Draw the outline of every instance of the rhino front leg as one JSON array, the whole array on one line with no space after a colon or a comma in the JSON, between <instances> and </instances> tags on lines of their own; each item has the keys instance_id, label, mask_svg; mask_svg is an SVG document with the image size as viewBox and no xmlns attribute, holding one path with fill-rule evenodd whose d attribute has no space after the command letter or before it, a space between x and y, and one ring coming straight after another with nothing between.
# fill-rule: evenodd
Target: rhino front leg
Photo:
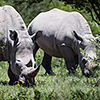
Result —
<instances>
[{"instance_id":1,"label":"rhino front leg","mask_svg":"<svg viewBox=\"0 0 100 100\"><path fill-rule=\"evenodd\" d=\"M36 52L38 51L39 47L36 42L35 44L34 42L34 47L33 52L34 60L35 58ZM33 85L36 85L36 81L37 82L35 78L33 78Z\"/></svg>"},{"instance_id":2,"label":"rhino front leg","mask_svg":"<svg viewBox=\"0 0 100 100\"><path fill-rule=\"evenodd\" d=\"M47 74L51 75L55 75L55 74L52 70L51 65L52 57L46 53L44 51L44 58L43 56L42 66L45 68L46 72L45 74L49 73Z\"/></svg>"},{"instance_id":3,"label":"rhino front leg","mask_svg":"<svg viewBox=\"0 0 100 100\"><path fill-rule=\"evenodd\" d=\"M64 47L66 46L60 48L61 52L66 64L67 70L69 71L68 75L70 75L72 73L74 76L76 71L77 65L76 67L77 62L75 60L76 56L74 56L74 52L73 51L70 47Z\"/></svg>"},{"instance_id":4,"label":"rhino front leg","mask_svg":"<svg viewBox=\"0 0 100 100\"><path fill-rule=\"evenodd\" d=\"M39 47L37 44L38 43L34 43L33 55L35 59L36 52L38 51Z\"/></svg>"},{"instance_id":5,"label":"rhino front leg","mask_svg":"<svg viewBox=\"0 0 100 100\"><path fill-rule=\"evenodd\" d=\"M13 85L17 82L15 81L19 81L18 80L16 76L12 71L10 67L10 66L9 64L8 75L9 79L10 77L9 85Z\"/></svg>"}]
</instances>

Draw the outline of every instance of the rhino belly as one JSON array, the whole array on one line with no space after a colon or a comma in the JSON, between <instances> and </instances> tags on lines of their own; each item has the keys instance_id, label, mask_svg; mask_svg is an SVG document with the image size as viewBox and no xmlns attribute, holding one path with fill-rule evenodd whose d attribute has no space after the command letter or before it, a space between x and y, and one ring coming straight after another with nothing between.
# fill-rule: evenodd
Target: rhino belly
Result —
<instances>
[{"instance_id":1,"label":"rhino belly","mask_svg":"<svg viewBox=\"0 0 100 100\"><path fill-rule=\"evenodd\" d=\"M60 58L62 58L62 55L57 45L56 46L56 42L54 38L48 37L39 37L36 41L36 42L41 49L49 55L52 56Z\"/></svg>"}]
</instances>

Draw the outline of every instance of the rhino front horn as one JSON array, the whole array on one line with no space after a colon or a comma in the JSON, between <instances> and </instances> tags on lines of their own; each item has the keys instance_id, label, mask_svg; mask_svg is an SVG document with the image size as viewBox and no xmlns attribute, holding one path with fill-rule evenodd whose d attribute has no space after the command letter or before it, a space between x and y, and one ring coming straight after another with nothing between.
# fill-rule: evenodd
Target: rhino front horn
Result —
<instances>
[{"instance_id":1,"label":"rhino front horn","mask_svg":"<svg viewBox=\"0 0 100 100\"><path fill-rule=\"evenodd\" d=\"M27 77L30 78L34 78L37 74L39 72L40 66L40 64L38 67L33 70L30 71L32 72L27 73Z\"/></svg>"}]
</instances>

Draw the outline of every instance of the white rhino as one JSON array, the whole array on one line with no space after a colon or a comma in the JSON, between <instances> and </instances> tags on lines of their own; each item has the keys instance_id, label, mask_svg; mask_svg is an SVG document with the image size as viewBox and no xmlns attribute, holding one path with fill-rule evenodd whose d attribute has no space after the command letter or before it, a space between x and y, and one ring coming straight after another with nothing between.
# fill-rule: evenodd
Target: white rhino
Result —
<instances>
[{"instance_id":1,"label":"white rhino","mask_svg":"<svg viewBox=\"0 0 100 100\"><path fill-rule=\"evenodd\" d=\"M72 73L74 74L76 70L78 64L79 64L84 75L89 75L90 71L91 68L95 68L97 66L92 66L91 63L86 57L82 56L80 49L81 48L86 51L87 56L94 59L95 58L96 60L96 52L94 52L94 50L95 46L93 45L89 39L94 39L94 36L93 36L90 28L87 22L81 14L77 12L66 12L55 8L51 10L46 12L43 12L36 16L29 25L28 28L28 32L33 38L32 37L34 44L35 42L34 54L34 56L37 51L39 47L40 48L44 51L44 57L42 63L43 67L46 69L46 73L53 74L53 72L51 68L51 62L52 56L62 58L64 58L69 74ZM88 67L87 64L87 63L89 63Z\"/></svg>"},{"instance_id":2,"label":"white rhino","mask_svg":"<svg viewBox=\"0 0 100 100\"><path fill-rule=\"evenodd\" d=\"M12 7L8 5L5 6L1 7L0 8L0 61L8 61L9 64L8 75L10 79L9 84L12 85L16 82L14 81L24 82L24 83L28 81L32 82L32 80L35 80L35 77L39 70L39 67L35 68L34 69L35 61L33 57L33 50L34 44L32 42L31 38L28 33L25 25L23 20L17 11ZM35 84L35 81L34 82Z\"/></svg>"}]
</instances>

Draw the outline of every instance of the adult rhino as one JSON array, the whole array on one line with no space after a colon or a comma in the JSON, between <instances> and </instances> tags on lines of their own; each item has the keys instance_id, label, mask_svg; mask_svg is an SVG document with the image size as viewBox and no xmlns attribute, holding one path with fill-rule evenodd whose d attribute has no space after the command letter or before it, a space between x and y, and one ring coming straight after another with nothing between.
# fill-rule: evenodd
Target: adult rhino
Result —
<instances>
[{"instance_id":1,"label":"adult rhino","mask_svg":"<svg viewBox=\"0 0 100 100\"><path fill-rule=\"evenodd\" d=\"M85 57L81 55L80 48L81 48L86 51L87 56L93 59L96 59L96 52L94 52L94 50L95 46L93 45L89 39L94 39L94 37L87 22L82 15L77 12L66 12L55 8L49 11L41 13L32 20L28 27L28 32L33 38L32 37L34 44L35 42L34 54L34 56L39 47L44 51L44 57L42 63L42 64L46 71L46 73L53 74L53 72L51 68L51 62L52 56L62 58L64 58L69 74L72 73L74 74L76 70L77 65L79 64L84 75L89 75L90 71L91 68L95 68L96 66L91 64L91 62ZM89 63L88 65L87 67L87 63Z\"/></svg>"},{"instance_id":2,"label":"adult rhino","mask_svg":"<svg viewBox=\"0 0 100 100\"><path fill-rule=\"evenodd\" d=\"M9 64L8 75L10 79L9 84L12 85L16 82L14 81L24 82L24 83L28 81L31 82L33 81L31 80L35 80L35 77L39 70L39 67L35 68L37 69L34 68L35 62L33 56L33 48L34 46L30 37L27 32L26 27L23 20L17 11L12 7L8 5L5 6L1 7L0 8L0 61L8 61ZM35 84L35 81L34 82Z\"/></svg>"}]
</instances>

